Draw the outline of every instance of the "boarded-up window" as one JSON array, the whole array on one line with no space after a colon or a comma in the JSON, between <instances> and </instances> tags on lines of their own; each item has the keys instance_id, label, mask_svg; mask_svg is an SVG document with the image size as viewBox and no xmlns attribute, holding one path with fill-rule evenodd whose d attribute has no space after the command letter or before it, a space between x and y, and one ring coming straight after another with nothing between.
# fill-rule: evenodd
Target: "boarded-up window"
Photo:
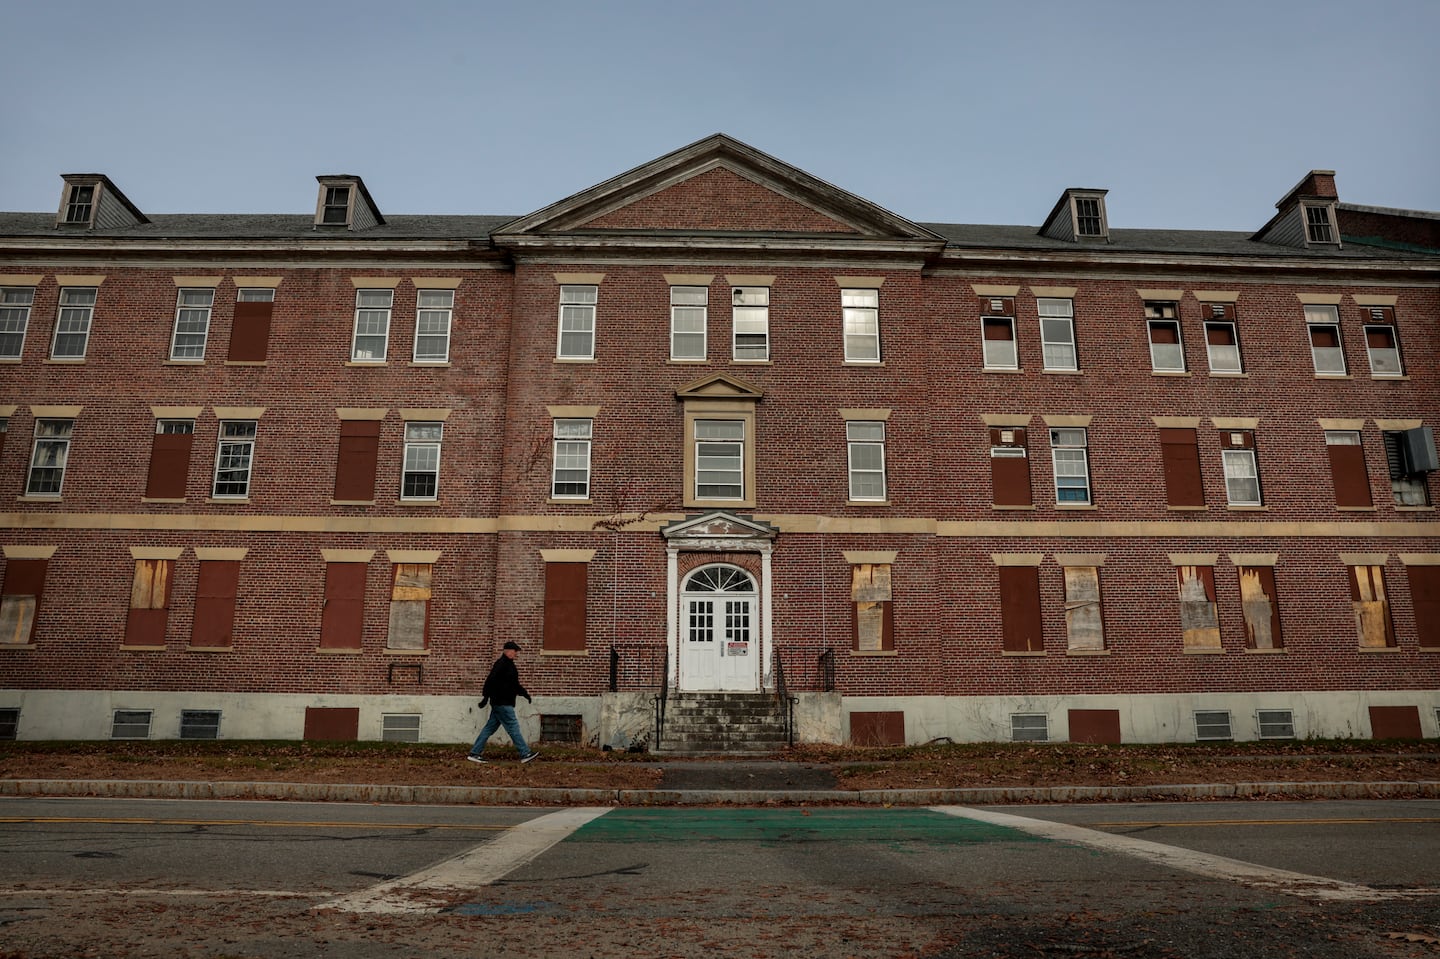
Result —
<instances>
[{"instance_id":1,"label":"boarded-up window","mask_svg":"<svg viewBox=\"0 0 1440 959\"><path fill-rule=\"evenodd\" d=\"M1409 565L1407 569L1419 647L1440 650L1440 565Z\"/></svg>"},{"instance_id":2,"label":"boarded-up window","mask_svg":"<svg viewBox=\"0 0 1440 959\"><path fill-rule=\"evenodd\" d=\"M147 480L146 497L157 499L185 499L195 422L191 420L159 420L156 425Z\"/></svg>"},{"instance_id":3,"label":"boarded-up window","mask_svg":"<svg viewBox=\"0 0 1440 959\"><path fill-rule=\"evenodd\" d=\"M358 707L307 707L305 713L303 738L307 740L333 740L354 741L358 739L358 729L359 711Z\"/></svg>"},{"instance_id":4,"label":"boarded-up window","mask_svg":"<svg viewBox=\"0 0 1440 959\"><path fill-rule=\"evenodd\" d=\"M904 711L858 711L850 713L850 739L853 746L891 746L904 745L905 741Z\"/></svg>"},{"instance_id":5,"label":"boarded-up window","mask_svg":"<svg viewBox=\"0 0 1440 959\"><path fill-rule=\"evenodd\" d=\"M1003 650L1011 652L1043 652L1038 568L1033 566L998 566L1003 637Z\"/></svg>"},{"instance_id":6,"label":"boarded-up window","mask_svg":"<svg viewBox=\"0 0 1440 959\"><path fill-rule=\"evenodd\" d=\"M48 561L39 559L31 560L14 559L7 562L0 599L0 645L27 645L33 642L33 633L41 602Z\"/></svg>"},{"instance_id":7,"label":"boarded-up window","mask_svg":"<svg viewBox=\"0 0 1440 959\"><path fill-rule=\"evenodd\" d=\"M135 563L131 600L124 642L125 646L160 647L165 645L165 633L168 616L168 601L174 561L157 559L138 559Z\"/></svg>"},{"instance_id":8,"label":"boarded-up window","mask_svg":"<svg viewBox=\"0 0 1440 959\"><path fill-rule=\"evenodd\" d=\"M1070 742L1081 743L1112 744L1121 744L1120 714L1118 710L1092 709L1069 709L1068 714L1069 736Z\"/></svg>"},{"instance_id":9,"label":"boarded-up window","mask_svg":"<svg viewBox=\"0 0 1440 959\"><path fill-rule=\"evenodd\" d=\"M993 503L998 506L1029 506L1033 504L1026 443L1026 430L1019 428L991 428L990 432L992 475Z\"/></svg>"},{"instance_id":10,"label":"boarded-up window","mask_svg":"<svg viewBox=\"0 0 1440 959\"><path fill-rule=\"evenodd\" d=\"M421 650L428 646L428 616L431 597L432 564L396 563L394 569L387 648L392 649Z\"/></svg>"},{"instance_id":11,"label":"boarded-up window","mask_svg":"<svg viewBox=\"0 0 1440 959\"><path fill-rule=\"evenodd\" d=\"M374 499L375 478L379 444L380 422L369 420L344 420L340 425L339 450L337 460L334 496L335 500L368 502Z\"/></svg>"},{"instance_id":12,"label":"boarded-up window","mask_svg":"<svg viewBox=\"0 0 1440 959\"><path fill-rule=\"evenodd\" d=\"M1196 434L1196 430L1192 428L1162 428L1159 430L1166 490L1167 505L1171 507L1203 507L1205 503Z\"/></svg>"},{"instance_id":13,"label":"boarded-up window","mask_svg":"<svg viewBox=\"0 0 1440 959\"><path fill-rule=\"evenodd\" d=\"M1247 647L1253 649L1281 648L1283 644L1273 568L1266 566L1243 566L1238 569L1242 608L1246 626Z\"/></svg>"},{"instance_id":14,"label":"boarded-up window","mask_svg":"<svg viewBox=\"0 0 1440 959\"><path fill-rule=\"evenodd\" d=\"M1332 476L1336 505L1344 507L1368 507L1372 505L1371 491L1359 431L1326 431L1325 437Z\"/></svg>"},{"instance_id":15,"label":"boarded-up window","mask_svg":"<svg viewBox=\"0 0 1440 959\"><path fill-rule=\"evenodd\" d=\"M853 648L858 651L886 651L894 648L891 576L890 564L857 564L852 567L852 599L853 607L852 640Z\"/></svg>"},{"instance_id":16,"label":"boarded-up window","mask_svg":"<svg viewBox=\"0 0 1440 959\"><path fill-rule=\"evenodd\" d=\"M230 647L233 643L233 629L240 565L238 561L201 560L199 570L191 645L197 647Z\"/></svg>"},{"instance_id":17,"label":"boarded-up window","mask_svg":"<svg viewBox=\"0 0 1440 959\"><path fill-rule=\"evenodd\" d=\"M1098 567L1064 567L1065 597L1065 611L1069 650L1101 650L1105 648L1104 640Z\"/></svg>"},{"instance_id":18,"label":"boarded-up window","mask_svg":"<svg viewBox=\"0 0 1440 959\"><path fill-rule=\"evenodd\" d=\"M1371 723L1373 739L1422 739L1423 735L1418 706L1370 706L1368 710Z\"/></svg>"},{"instance_id":19,"label":"boarded-up window","mask_svg":"<svg viewBox=\"0 0 1440 959\"><path fill-rule=\"evenodd\" d=\"M551 651L580 651L586 648L588 576L588 564L584 562L551 562L545 564L545 598L543 632L543 649Z\"/></svg>"},{"instance_id":20,"label":"boarded-up window","mask_svg":"<svg viewBox=\"0 0 1440 959\"><path fill-rule=\"evenodd\" d=\"M272 317L274 291L267 289L242 289L241 296L268 296L270 301L243 300L236 302L228 358L229 362L266 362Z\"/></svg>"},{"instance_id":21,"label":"boarded-up window","mask_svg":"<svg viewBox=\"0 0 1440 959\"><path fill-rule=\"evenodd\" d=\"M1350 587L1360 647L1379 648L1395 646L1395 639L1384 580L1384 566L1355 565L1351 567Z\"/></svg>"},{"instance_id":22,"label":"boarded-up window","mask_svg":"<svg viewBox=\"0 0 1440 959\"><path fill-rule=\"evenodd\" d=\"M364 597L368 564L340 562L327 564L325 602L322 617L320 647L335 649L360 649L364 618Z\"/></svg>"},{"instance_id":23,"label":"boarded-up window","mask_svg":"<svg viewBox=\"0 0 1440 959\"><path fill-rule=\"evenodd\" d=\"M1220 649L1221 645L1218 623L1218 613L1212 566L1177 566L1177 572L1183 644L1186 649Z\"/></svg>"}]
</instances>

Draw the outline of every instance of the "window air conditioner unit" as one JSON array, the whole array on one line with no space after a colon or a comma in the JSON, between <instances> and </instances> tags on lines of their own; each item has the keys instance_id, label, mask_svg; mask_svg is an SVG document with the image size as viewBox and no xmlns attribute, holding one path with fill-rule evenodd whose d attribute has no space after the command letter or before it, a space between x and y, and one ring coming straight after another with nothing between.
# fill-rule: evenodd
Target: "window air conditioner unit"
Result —
<instances>
[{"instance_id":1,"label":"window air conditioner unit","mask_svg":"<svg viewBox=\"0 0 1440 959\"><path fill-rule=\"evenodd\" d=\"M1423 426L1406 430L1401 433L1403 457L1408 473L1413 474L1440 470L1440 457L1437 457L1437 451L1432 428Z\"/></svg>"}]
</instances>

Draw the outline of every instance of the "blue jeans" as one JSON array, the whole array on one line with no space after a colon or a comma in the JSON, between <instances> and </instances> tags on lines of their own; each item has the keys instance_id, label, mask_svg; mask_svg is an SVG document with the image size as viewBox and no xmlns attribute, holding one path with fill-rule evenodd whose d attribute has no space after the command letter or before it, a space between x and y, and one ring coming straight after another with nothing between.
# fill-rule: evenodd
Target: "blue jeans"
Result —
<instances>
[{"instance_id":1,"label":"blue jeans","mask_svg":"<svg viewBox=\"0 0 1440 959\"><path fill-rule=\"evenodd\" d=\"M531 751L522 734L514 706L492 705L489 718L471 748L470 755L479 756L483 751L488 740L502 725L512 742L520 752L522 758L528 756Z\"/></svg>"}]
</instances>

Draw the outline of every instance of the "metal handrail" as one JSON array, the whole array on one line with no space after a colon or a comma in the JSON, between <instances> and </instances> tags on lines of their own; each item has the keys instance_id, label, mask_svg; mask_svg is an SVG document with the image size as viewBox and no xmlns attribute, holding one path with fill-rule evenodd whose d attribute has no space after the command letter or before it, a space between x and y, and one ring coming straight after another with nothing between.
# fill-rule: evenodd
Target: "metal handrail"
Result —
<instances>
[{"instance_id":1,"label":"metal handrail","mask_svg":"<svg viewBox=\"0 0 1440 959\"><path fill-rule=\"evenodd\" d=\"M669 677L668 664L668 646L663 650L660 678L659 693L655 698L655 738L654 747L658 747L663 739L666 708L668 700L668 681Z\"/></svg>"},{"instance_id":2,"label":"metal handrail","mask_svg":"<svg viewBox=\"0 0 1440 959\"><path fill-rule=\"evenodd\" d=\"M797 698L789 694L784 672L783 661L777 648L774 655L775 697L783 712L787 745L794 746L794 708Z\"/></svg>"},{"instance_id":3,"label":"metal handrail","mask_svg":"<svg viewBox=\"0 0 1440 959\"><path fill-rule=\"evenodd\" d=\"M817 671L822 691L832 693L835 689L835 657L833 648L827 648L817 656Z\"/></svg>"}]
</instances>

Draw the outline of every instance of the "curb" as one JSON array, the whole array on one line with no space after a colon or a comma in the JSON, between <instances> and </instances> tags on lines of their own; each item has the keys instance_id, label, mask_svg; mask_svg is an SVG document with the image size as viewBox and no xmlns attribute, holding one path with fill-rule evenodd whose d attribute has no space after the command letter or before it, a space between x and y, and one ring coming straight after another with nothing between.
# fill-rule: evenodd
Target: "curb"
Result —
<instances>
[{"instance_id":1,"label":"curb","mask_svg":"<svg viewBox=\"0 0 1440 959\"><path fill-rule=\"evenodd\" d=\"M644 790L585 788L546 788L206 781L0 779L0 796L215 800L263 800L449 805L670 806L703 805L858 805L904 806L1217 800L1303 799L1440 799L1440 781L1344 782L1259 782L1133 786L1083 786L870 790Z\"/></svg>"}]
</instances>

